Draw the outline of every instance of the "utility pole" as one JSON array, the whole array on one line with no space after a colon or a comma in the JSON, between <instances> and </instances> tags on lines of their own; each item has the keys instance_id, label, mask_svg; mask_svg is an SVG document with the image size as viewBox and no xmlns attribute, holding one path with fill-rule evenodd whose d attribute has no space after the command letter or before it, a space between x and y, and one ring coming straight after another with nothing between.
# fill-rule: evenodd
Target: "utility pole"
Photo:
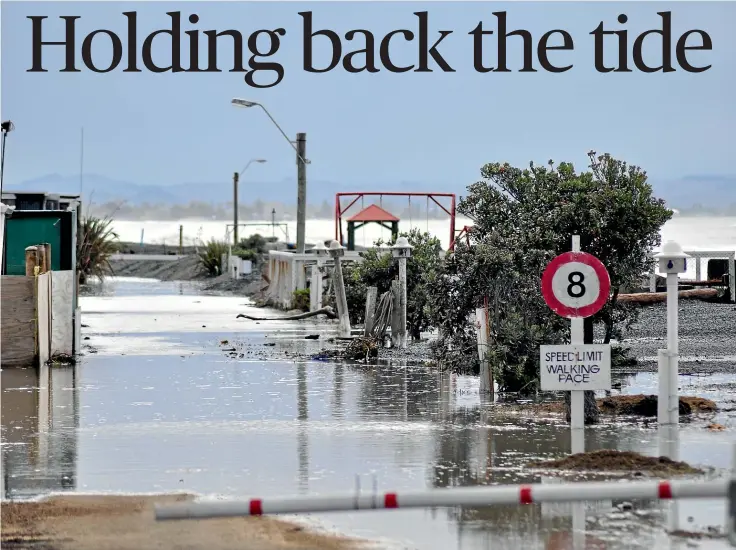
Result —
<instances>
[{"instance_id":1,"label":"utility pole","mask_svg":"<svg viewBox=\"0 0 736 550\"><path fill-rule=\"evenodd\" d=\"M233 219L234 223L233 232L233 244L236 248L238 244L238 187L239 175L236 171L233 176L233 196L234 206Z\"/></svg>"},{"instance_id":2,"label":"utility pole","mask_svg":"<svg viewBox=\"0 0 736 550\"><path fill-rule=\"evenodd\" d=\"M305 252L305 237L307 180L305 158L306 160L306 133L298 133L296 142L297 146L298 186L297 209L297 253L302 254Z\"/></svg>"}]
</instances>

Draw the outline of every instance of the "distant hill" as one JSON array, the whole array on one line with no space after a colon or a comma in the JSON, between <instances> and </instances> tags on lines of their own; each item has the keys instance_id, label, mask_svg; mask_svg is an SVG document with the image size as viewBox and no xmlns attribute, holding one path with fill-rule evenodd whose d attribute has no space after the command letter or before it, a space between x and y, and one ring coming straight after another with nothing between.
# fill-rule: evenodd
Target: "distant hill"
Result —
<instances>
[{"instance_id":1,"label":"distant hill","mask_svg":"<svg viewBox=\"0 0 736 550\"><path fill-rule=\"evenodd\" d=\"M217 204L232 201L232 184L228 182L206 183L183 183L172 185L141 184L114 179L94 174L85 174L83 181L83 189L86 200L99 204L122 201L131 206L146 204L184 205L195 201ZM726 210L736 213L736 175L692 175L673 180L652 181L656 196L665 199L669 206L686 212L694 208ZM308 180L308 204L317 205L326 202L333 204L335 192L350 192L362 190L455 192L459 195L466 194L466 187L458 184L434 185L428 186L418 182L395 182L386 184L360 185L351 185L319 180ZM240 185L240 200L245 204L256 200L286 202L289 196L295 195L296 187L295 179L285 179L279 182L264 182L246 179ZM58 174L49 174L14 185L6 182L6 190L44 191L54 193L77 193L80 188L79 176L65 176Z\"/></svg>"},{"instance_id":2,"label":"distant hill","mask_svg":"<svg viewBox=\"0 0 736 550\"><path fill-rule=\"evenodd\" d=\"M98 204L125 200L130 205L163 203L170 204L185 204L195 201L217 204L232 201L232 182L202 183L183 183L171 185L145 185L113 179L95 174L85 174L83 180L84 196ZM241 200L247 202L259 199L263 201L282 201L292 193L296 192L296 178L273 182L265 182L246 179L241 181L239 189ZM78 193L80 188L80 176L63 176L59 174L50 174L16 184L5 183L6 190L43 191L51 193ZM368 189L366 185L350 185L318 180L308 180L308 195L310 204L325 201L333 203L335 192L351 192ZM435 186L430 188L414 182L399 182L386 185L371 185L369 190L388 191L427 191L450 192Z\"/></svg>"}]
</instances>

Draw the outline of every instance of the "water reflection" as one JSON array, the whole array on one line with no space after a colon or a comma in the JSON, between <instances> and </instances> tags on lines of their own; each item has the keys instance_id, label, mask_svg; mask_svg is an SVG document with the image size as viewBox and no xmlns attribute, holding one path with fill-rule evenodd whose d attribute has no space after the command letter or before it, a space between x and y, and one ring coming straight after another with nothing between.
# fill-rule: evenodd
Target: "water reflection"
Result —
<instances>
[{"instance_id":1,"label":"water reflection","mask_svg":"<svg viewBox=\"0 0 736 550\"><path fill-rule=\"evenodd\" d=\"M290 361L282 352L307 348L306 334L325 333L316 323L261 327L262 332L218 332L206 337L196 331L171 330L174 317L182 327L213 325L224 313L213 305L205 322L187 297L174 304L169 299L183 287L160 285L167 290L165 316L155 293L141 292L151 313L166 321L170 333L158 333L159 341L144 341L139 334L121 332L150 315L121 308L113 300L95 302L96 310L86 310L85 322L100 353L85 356L77 370L55 368L46 371L46 392L35 371L2 370L3 475L5 495L35 494L64 489L117 492L186 491L205 494L269 497L297 492L326 493L353 491L356 473L365 481L375 472L380 490L411 491L424 488L534 482L555 483L555 478L542 478L525 467L530 460L563 457L570 449L570 429L561 419L512 415L499 404L480 402L477 379L441 374L422 366L405 366L384 362L374 365ZM621 501L586 504L585 537L573 506L458 507L446 510L325 514L318 517L355 535L407 541L405 546L433 550L495 548L567 548L577 540L586 548L662 548L664 518L657 503L633 503L633 510L616 511ZM658 451L657 430L647 422L607 423L586 430L586 449L614 448L656 455ZM702 420L681 426L679 458L695 464L729 467L731 448L729 439L706 431ZM278 342L272 352L234 359L217 353L178 354L185 347L202 347L221 341ZM682 380L682 392L712 398L721 403L735 400L736 378L732 376ZM682 518L695 517L686 528L696 530L726 517L723 502L683 503ZM642 374L620 380L627 393L654 393L656 375ZM127 355L111 353L96 338L112 334ZM732 424L732 412L723 412L709 421ZM116 283L124 296L136 296L134 287Z\"/></svg>"},{"instance_id":2,"label":"water reflection","mask_svg":"<svg viewBox=\"0 0 736 550\"><path fill-rule=\"evenodd\" d=\"M301 493L307 493L309 488L309 447L306 421L309 419L308 406L307 371L304 363L297 364L298 398L298 415L299 427L297 433L297 441L299 472L299 488Z\"/></svg>"},{"instance_id":3,"label":"water reflection","mask_svg":"<svg viewBox=\"0 0 736 550\"><path fill-rule=\"evenodd\" d=\"M333 377L332 414L333 418L339 420L345 418L345 407L343 391L344 387L344 371L345 367L342 363L334 366Z\"/></svg>"},{"instance_id":4,"label":"water reflection","mask_svg":"<svg viewBox=\"0 0 736 550\"><path fill-rule=\"evenodd\" d=\"M74 367L53 367L43 366L39 368L15 369L3 369L0 375L2 387L2 493L4 499L31 497L54 491L76 490L77 478L77 429L79 425L79 397L76 391L76 375Z\"/></svg>"}]
</instances>

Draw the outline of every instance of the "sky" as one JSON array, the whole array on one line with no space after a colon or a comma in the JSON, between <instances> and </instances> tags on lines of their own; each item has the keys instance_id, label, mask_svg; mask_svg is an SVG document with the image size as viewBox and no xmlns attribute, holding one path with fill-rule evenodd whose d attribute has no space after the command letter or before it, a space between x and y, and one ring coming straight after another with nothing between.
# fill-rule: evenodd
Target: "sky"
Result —
<instances>
[{"instance_id":1,"label":"sky","mask_svg":"<svg viewBox=\"0 0 736 550\"><path fill-rule=\"evenodd\" d=\"M654 178L675 178L692 174L732 174L736 113L736 35L731 26L736 19L735 2L541 2L486 3L476 2L127 2L1 2L1 116L17 126L6 141L5 185L53 173L71 176L80 171L80 132L84 128L84 172L144 185L227 181L252 158L266 158L268 163L252 165L246 176L272 182L297 177L294 151L261 109L237 109L229 104L234 96L261 102L293 140L297 132L307 132L308 177L368 188L399 181L465 185L479 179L479 167L488 162L570 161L585 169L587 151L607 152L643 167ZM167 11L182 11L182 30L238 30L246 37L255 30L282 27L287 31L273 60L284 66L285 76L277 86L263 90L247 86L242 73L226 72L233 61L228 39L223 38L217 55L221 73L123 73L127 58L126 11L137 11L138 56L145 35L171 25ZM302 70L303 40L301 11L313 11L314 30L329 28L343 36L343 55L363 46L344 39L350 29L369 29L379 40L393 29L419 30L415 11L428 10L430 44L439 37L438 30L453 30L438 48L456 72L444 73L432 62L433 73L350 73L340 68L316 75ZM672 11L673 47L682 32L695 28L707 31L713 42L712 51L688 53L692 65L713 65L709 71L693 74L678 69L669 73L596 73L591 32L602 22L610 30L628 29L629 65L633 40L641 32L662 25L657 11ZM534 56L535 73L522 73L522 40L517 36L508 38L509 73L477 73L473 67L473 39L468 33L482 20L486 29L498 28L493 11L507 11L508 29L527 28L536 43L547 30L564 29L573 37L574 50L549 53L553 64L574 66L560 74L546 73ZM44 46L45 73L28 72L32 63L31 15L45 15L44 40L64 39L63 15L77 15L76 62L83 72L61 74L63 47ZM83 37L99 28L114 30L123 39L124 61L116 70L100 75L84 68L81 53ZM393 38L391 52L397 63L416 63L420 46ZM101 34L93 40L93 57L102 67L111 58L110 40ZM171 39L161 35L154 40L154 59L163 66L170 57ZM313 40L315 64L327 64L330 46L325 37ZM650 36L645 43L644 58L656 64L662 43ZM607 38L606 63L615 63L615 38ZM497 54L495 36L487 39L487 64ZM196 26L185 19L194 12L200 17ZM623 26L615 19L623 12L630 19Z\"/></svg>"}]
</instances>

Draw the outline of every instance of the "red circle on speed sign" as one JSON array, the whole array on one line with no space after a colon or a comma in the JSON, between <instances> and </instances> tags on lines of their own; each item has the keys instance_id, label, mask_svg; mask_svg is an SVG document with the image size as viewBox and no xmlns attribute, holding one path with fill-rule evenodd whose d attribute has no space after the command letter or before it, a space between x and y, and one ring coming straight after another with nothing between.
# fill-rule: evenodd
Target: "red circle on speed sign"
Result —
<instances>
[{"instance_id":1,"label":"red circle on speed sign","mask_svg":"<svg viewBox=\"0 0 736 550\"><path fill-rule=\"evenodd\" d=\"M607 270L601 261L593 255L581 252L567 252L556 257L547 266L542 277L542 293L546 303L557 314L566 318L581 318L590 317L602 309L609 297L610 287L610 279Z\"/></svg>"}]
</instances>

